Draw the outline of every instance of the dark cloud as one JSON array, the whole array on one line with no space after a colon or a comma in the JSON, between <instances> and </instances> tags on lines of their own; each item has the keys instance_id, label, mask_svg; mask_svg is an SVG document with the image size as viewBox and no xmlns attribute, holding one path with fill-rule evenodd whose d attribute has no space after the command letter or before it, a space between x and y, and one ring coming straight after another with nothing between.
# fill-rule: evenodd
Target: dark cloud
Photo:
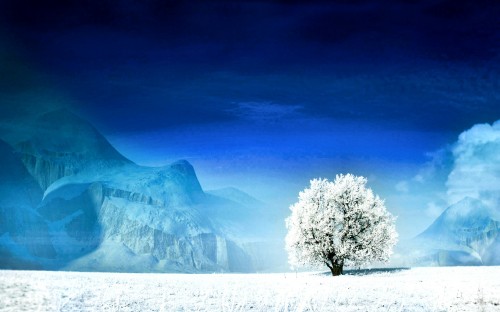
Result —
<instances>
[{"instance_id":1,"label":"dark cloud","mask_svg":"<svg viewBox=\"0 0 500 312\"><path fill-rule=\"evenodd\" d=\"M411 45L416 41L426 53L446 52L453 56L454 51L468 47L461 57L487 57L492 55L478 52L497 46L498 22L497 16L500 11L498 2L485 0L473 1L383 1L379 0L363 1L191 1L130 0L118 1L66 1L50 0L46 1L6 0L0 6L3 24L18 36L28 41L37 39L42 33L57 37L57 33L72 31L84 27L92 27L97 32L111 30L128 35L133 39L138 36L148 39L167 48L182 47L193 52L193 43L206 48L214 47L226 58L239 58L242 53L249 52L252 59L252 51L257 51L260 59L264 59L270 54L292 54L292 59L285 57L285 61L298 60L305 55L327 49L324 54L331 52L332 45L337 49L351 49L356 47L338 47L337 44L360 35L365 39L376 38L378 42L370 42L372 50L379 50L381 46L398 44ZM204 49L199 49L198 56L203 57ZM100 44L98 36L95 43ZM78 32L74 39L78 40Z\"/></svg>"},{"instance_id":2,"label":"dark cloud","mask_svg":"<svg viewBox=\"0 0 500 312\"><path fill-rule=\"evenodd\" d=\"M156 0L49 1L6 0L0 3L0 19L5 35L17 46L8 53L23 61L1 60L12 78L2 82L4 89L24 89L33 67L54 85L73 97L82 113L111 131L141 131L192 124L236 122L241 116L230 113L241 108L238 103L272 103L281 107L301 107L301 113L314 117L370 122L434 131L458 131L477 122L494 121L498 116L498 62L500 47L498 21L500 6L497 1L385 1L381 0L335 1L163 1ZM22 64L31 64L26 72Z\"/></svg>"}]
</instances>

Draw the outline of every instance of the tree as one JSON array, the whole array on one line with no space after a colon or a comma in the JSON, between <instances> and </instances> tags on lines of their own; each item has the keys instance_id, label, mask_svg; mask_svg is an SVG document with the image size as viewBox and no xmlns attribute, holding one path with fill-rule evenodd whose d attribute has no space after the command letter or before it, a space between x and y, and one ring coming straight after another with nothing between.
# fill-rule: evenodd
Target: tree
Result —
<instances>
[{"instance_id":1,"label":"tree","mask_svg":"<svg viewBox=\"0 0 500 312\"><path fill-rule=\"evenodd\" d=\"M289 254L289 262L294 267L306 265L325 265L330 269L333 276L342 274L344 265L360 265L376 261L387 261L392 253L392 248L397 241L397 234L395 228L395 218L387 211L383 201L366 186L366 178L348 174L346 175L337 175L335 181L331 182L326 179L315 179L310 181L310 186L300 193L298 202L290 206L291 214L286 220L286 224L288 231L286 238L286 247Z\"/></svg>"}]
</instances>

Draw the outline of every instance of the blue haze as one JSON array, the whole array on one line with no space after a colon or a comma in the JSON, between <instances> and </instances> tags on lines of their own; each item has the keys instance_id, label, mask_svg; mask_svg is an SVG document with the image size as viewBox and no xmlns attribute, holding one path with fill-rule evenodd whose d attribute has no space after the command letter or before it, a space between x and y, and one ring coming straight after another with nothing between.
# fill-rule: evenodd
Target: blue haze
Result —
<instances>
[{"instance_id":1,"label":"blue haze","mask_svg":"<svg viewBox=\"0 0 500 312\"><path fill-rule=\"evenodd\" d=\"M352 172L368 177L370 186L386 200L389 210L399 216L398 229L403 237L410 237L422 231L436 217L429 211L429 203L444 206L445 182L453 164L450 149L460 133L478 123L492 123L500 118L499 26L500 6L496 1L274 1L104 1L96 2L7 0L0 4L0 30L1 97L0 124L4 132L39 113L61 107L67 107L89 120L127 157L140 164L161 165L183 158L193 163L204 190L234 185L279 209L286 209L312 177L333 177L338 173ZM421 176L428 174L425 183L415 183Z\"/></svg>"}]
</instances>

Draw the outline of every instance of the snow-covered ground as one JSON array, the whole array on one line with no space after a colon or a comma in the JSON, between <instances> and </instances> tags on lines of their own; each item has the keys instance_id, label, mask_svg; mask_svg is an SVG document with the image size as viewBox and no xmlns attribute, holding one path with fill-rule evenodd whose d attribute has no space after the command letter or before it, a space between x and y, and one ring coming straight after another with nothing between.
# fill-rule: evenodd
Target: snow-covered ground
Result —
<instances>
[{"instance_id":1,"label":"snow-covered ground","mask_svg":"<svg viewBox=\"0 0 500 312\"><path fill-rule=\"evenodd\" d=\"M438 268L419 268L387 272L373 272L363 275L346 275L334 278L328 275L307 273L267 274L139 274L27 271L0 271L0 311L500 311L500 267L442 267Z\"/></svg>"}]
</instances>

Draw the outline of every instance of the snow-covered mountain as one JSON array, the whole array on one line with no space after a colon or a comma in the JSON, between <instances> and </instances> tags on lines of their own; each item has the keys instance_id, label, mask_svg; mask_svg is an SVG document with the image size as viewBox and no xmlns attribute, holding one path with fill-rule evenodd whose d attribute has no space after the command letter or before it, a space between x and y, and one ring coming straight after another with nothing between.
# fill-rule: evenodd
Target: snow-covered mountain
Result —
<instances>
[{"instance_id":1,"label":"snow-covered mountain","mask_svg":"<svg viewBox=\"0 0 500 312\"><path fill-rule=\"evenodd\" d=\"M30 128L28 139L15 145L27 169L37 181L42 189L46 190L52 183L65 176L70 176L89 169L99 170L131 163L111 146L107 140L90 124L65 109L47 113L38 118Z\"/></svg>"},{"instance_id":2,"label":"snow-covered mountain","mask_svg":"<svg viewBox=\"0 0 500 312\"><path fill-rule=\"evenodd\" d=\"M427 229L404 246L404 252L409 260L409 264L426 265L500 265L500 220L498 211L487 207L479 200L467 197L447 208Z\"/></svg>"},{"instance_id":3,"label":"snow-covered mountain","mask_svg":"<svg viewBox=\"0 0 500 312\"><path fill-rule=\"evenodd\" d=\"M289 268L287 262L287 255L284 242L285 232L284 220L289 210L280 209L276 207L272 209L264 203L256 199L250 195L238 189L231 187L207 191L207 200L214 209L212 213L212 218L219 228L223 229L231 239L238 241L251 258L252 267L259 272L272 271L287 271Z\"/></svg>"},{"instance_id":4,"label":"snow-covered mountain","mask_svg":"<svg viewBox=\"0 0 500 312\"><path fill-rule=\"evenodd\" d=\"M204 192L191 165L186 161L178 161L165 167L144 167L135 164L124 157L90 124L65 110L44 114L34 123L26 140L9 145L0 141L0 162L10 170L0 172L0 268L36 268L80 270L149 272L242 271L266 270L272 262L266 261L264 252L255 253L254 243L264 248L270 248L266 241L276 223L269 219L273 216L264 205L241 192L234 190L246 202L241 202Z\"/></svg>"},{"instance_id":5,"label":"snow-covered mountain","mask_svg":"<svg viewBox=\"0 0 500 312\"><path fill-rule=\"evenodd\" d=\"M34 209L41 200L43 193L37 183L28 172L19 158L18 154L6 143L0 140L0 161L2 165L0 172L0 263L2 267L21 268L40 268L39 264L30 260L38 257L50 259L56 255L52 247L49 232L47 225Z\"/></svg>"},{"instance_id":6,"label":"snow-covered mountain","mask_svg":"<svg viewBox=\"0 0 500 312\"><path fill-rule=\"evenodd\" d=\"M226 188L217 189L206 191L206 193L210 194L230 200L244 206L250 206L257 207L264 206L265 204L248 194L236 188L232 187L224 187Z\"/></svg>"}]
</instances>

